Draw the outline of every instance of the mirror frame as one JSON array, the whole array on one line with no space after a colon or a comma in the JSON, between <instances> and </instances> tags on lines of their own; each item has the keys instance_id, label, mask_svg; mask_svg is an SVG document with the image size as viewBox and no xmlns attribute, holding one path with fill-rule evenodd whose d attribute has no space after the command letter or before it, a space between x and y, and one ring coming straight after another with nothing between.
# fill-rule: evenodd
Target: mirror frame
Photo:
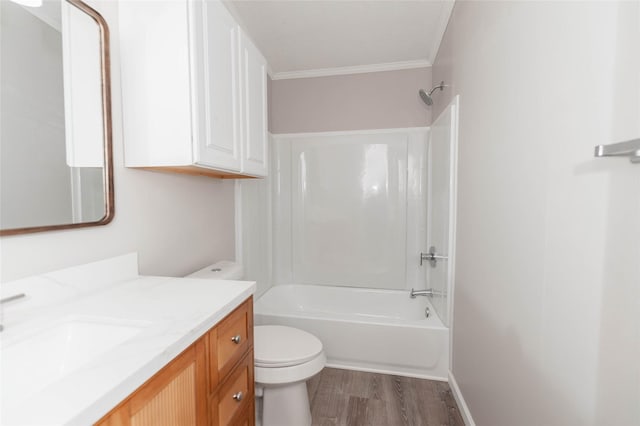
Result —
<instances>
[{"instance_id":1,"label":"mirror frame","mask_svg":"<svg viewBox=\"0 0 640 426\"><path fill-rule=\"evenodd\" d=\"M107 23L100 13L81 0L60 0L65 1L91 17L98 24L100 42L102 110L103 114L104 156L103 186L105 197L105 214L99 221L40 226L6 229L0 229L0 236L6 236L49 231L105 225L111 222L115 216L113 170L112 136L111 87L109 29Z\"/></svg>"}]
</instances>

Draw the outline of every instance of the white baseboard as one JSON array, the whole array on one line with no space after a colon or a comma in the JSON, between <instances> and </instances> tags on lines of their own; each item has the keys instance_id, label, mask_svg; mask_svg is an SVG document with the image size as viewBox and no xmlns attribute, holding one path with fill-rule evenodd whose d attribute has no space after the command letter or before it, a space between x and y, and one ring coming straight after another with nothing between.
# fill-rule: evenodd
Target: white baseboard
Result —
<instances>
[{"instance_id":1,"label":"white baseboard","mask_svg":"<svg viewBox=\"0 0 640 426\"><path fill-rule=\"evenodd\" d=\"M450 370L448 375L449 379L449 383L452 393L460 411L461 415L466 426L476 426L468 407L466 403L455 379L452 372Z\"/></svg>"}]
</instances>

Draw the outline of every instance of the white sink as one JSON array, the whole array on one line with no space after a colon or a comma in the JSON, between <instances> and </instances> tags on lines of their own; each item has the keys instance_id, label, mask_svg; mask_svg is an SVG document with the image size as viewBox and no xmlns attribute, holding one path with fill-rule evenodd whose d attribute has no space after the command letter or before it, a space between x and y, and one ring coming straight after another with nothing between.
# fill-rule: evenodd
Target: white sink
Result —
<instances>
[{"instance_id":1,"label":"white sink","mask_svg":"<svg viewBox=\"0 0 640 426\"><path fill-rule=\"evenodd\" d=\"M4 342L0 351L2 380L2 405L18 403L28 397L34 395L49 385L76 371L117 346L132 338L144 329L147 324L142 322L88 317L69 317L22 338L18 337L9 342Z\"/></svg>"}]
</instances>

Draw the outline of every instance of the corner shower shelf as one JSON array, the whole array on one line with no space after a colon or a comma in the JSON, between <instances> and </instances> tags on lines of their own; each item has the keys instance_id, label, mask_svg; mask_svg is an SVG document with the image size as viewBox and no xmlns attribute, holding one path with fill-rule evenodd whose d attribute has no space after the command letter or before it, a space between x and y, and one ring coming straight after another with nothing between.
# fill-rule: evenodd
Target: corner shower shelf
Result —
<instances>
[{"instance_id":1,"label":"corner shower shelf","mask_svg":"<svg viewBox=\"0 0 640 426\"><path fill-rule=\"evenodd\" d=\"M629 156L631 163L640 163L640 138L623 142L606 145L600 145L596 146L594 155L597 157L618 156Z\"/></svg>"}]
</instances>

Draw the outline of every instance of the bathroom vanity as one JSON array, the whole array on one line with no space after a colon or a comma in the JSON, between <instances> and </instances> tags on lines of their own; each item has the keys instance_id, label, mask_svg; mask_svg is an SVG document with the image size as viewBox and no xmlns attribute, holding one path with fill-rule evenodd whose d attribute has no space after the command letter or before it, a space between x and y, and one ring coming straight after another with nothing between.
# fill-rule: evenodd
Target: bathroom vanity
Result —
<instances>
[{"instance_id":1,"label":"bathroom vanity","mask_svg":"<svg viewBox=\"0 0 640 426\"><path fill-rule=\"evenodd\" d=\"M1 364L1 425L43 424L54 425L75 424L128 425L186 424L203 425L253 424L254 408L253 361L253 282L139 276L136 254L116 258L2 284L1 297L23 292L26 297L3 304L0 356Z\"/></svg>"},{"instance_id":2,"label":"bathroom vanity","mask_svg":"<svg viewBox=\"0 0 640 426\"><path fill-rule=\"evenodd\" d=\"M184 351L96 424L100 426L135 425L183 424L220 426L233 424L242 425L254 425L253 328L252 298L250 298Z\"/></svg>"}]
</instances>

